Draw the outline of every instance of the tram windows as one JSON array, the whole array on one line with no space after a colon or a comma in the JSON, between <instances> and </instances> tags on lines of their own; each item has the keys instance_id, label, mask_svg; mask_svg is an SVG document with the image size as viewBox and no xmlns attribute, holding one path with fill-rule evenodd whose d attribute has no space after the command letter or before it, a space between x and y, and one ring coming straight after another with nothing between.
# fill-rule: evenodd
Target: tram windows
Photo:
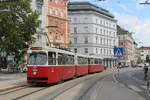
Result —
<instances>
[{"instance_id":1,"label":"tram windows","mask_svg":"<svg viewBox=\"0 0 150 100\"><path fill-rule=\"evenodd\" d=\"M65 60L66 64L65 62L66 65L74 64L74 56L72 55L65 55L66 57L65 56Z\"/></svg>"},{"instance_id":2,"label":"tram windows","mask_svg":"<svg viewBox=\"0 0 150 100\"><path fill-rule=\"evenodd\" d=\"M74 64L74 56L72 55L67 55L67 60L66 61L67 65L70 64Z\"/></svg>"},{"instance_id":3,"label":"tram windows","mask_svg":"<svg viewBox=\"0 0 150 100\"><path fill-rule=\"evenodd\" d=\"M74 64L74 56L72 55L70 55L58 53L58 64L61 65L67 65Z\"/></svg>"},{"instance_id":4,"label":"tram windows","mask_svg":"<svg viewBox=\"0 0 150 100\"><path fill-rule=\"evenodd\" d=\"M95 64L99 64L99 60L97 59L95 59Z\"/></svg>"},{"instance_id":5,"label":"tram windows","mask_svg":"<svg viewBox=\"0 0 150 100\"><path fill-rule=\"evenodd\" d=\"M64 54L58 53L58 64L61 65L65 65L65 58Z\"/></svg>"},{"instance_id":6,"label":"tram windows","mask_svg":"<svg viewBox=\"0 0 150 100\"><path fill-rule=\"evenodd\" d=\"M56 65L56 53L54 52L48 52L48 65Z\"/></svg>"},{"instance_id":7,"label":"tram windows","mask_svg":"<svg viewBox=\"0 0 150 100\"><path fill-rule=\"evenodd\" d=\"M94 59L92 58L90 58L90 64L94 64Z\"/></svg>"},{"instance_id":8,"label":"tram windows","mask_svg":"<svg viewBox=\"0 0 150 100\"><path fill-rule=\"evenodd\" d=\"M88 58L83 57L79 57L79 55L77 58L78 64L88 64Z\"/></svg>"},{"instance_id":9,"label":"tram windows","mask_svg":"<svg viewBox=\"0 0 150 100\"><path fill-rule=\"evenodd\" d=\"M102 60L100 58L99 60L99 64L102 64Z\"/></svg>"},{"instance_id":10,"label":"tram windows","mask_svg":"<svg viewBox=\"0 0 150 100\"><path fill-rule=\"evenodd\" d=\"M42 52L36 52L38 53L34 52L30 54L28 62L29 65L46 65L47 63L47 57L46 53Z\"/></svg>"}]
</instances>

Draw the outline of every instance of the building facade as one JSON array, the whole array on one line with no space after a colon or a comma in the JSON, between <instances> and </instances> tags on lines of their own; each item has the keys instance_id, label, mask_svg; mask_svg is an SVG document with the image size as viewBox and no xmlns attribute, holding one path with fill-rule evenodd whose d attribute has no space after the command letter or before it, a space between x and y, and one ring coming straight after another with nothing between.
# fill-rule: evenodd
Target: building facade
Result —
<instances>
[{"instance_id":1,"label":"building facade","mask_svg":"<svg viewBox=\"0 0 150 100\"><path fill-rule=\"evenodd\" d=\"M150 47L147 47L143 46L138 49L140 56L138 60L140 60L137 62L141 63L143 63L147 60L146 59L147 54L150 58Z\"/></svg>"},{"instance_id":2,"label":"building facade","mask_svg":"<svg viewBox=\"0 0 150 100\"><path fill-rule=\"evenodd\" d=\"M108 58L110 60L112 59L114 55L113 50L114 46L118 46L118 40L116 32L116 27L117 21L115 20L113 15L108 11L104 9L87 2L73 2L69 3L68 11L69 17L71 21L70 24L71 28L71 49L74 53L75 52L88 55L94 55L99 56L106 59Z\"/></svg>"},{"instance_id":3,"label":"building facade","mask_svg":"<svg viewBox=\"0 0 150 100\"><path fill-rule=\"evenodd\" d=\"M38 11L40 15L39 20L41 20L41 24L40 28L39 28L37 33L38 33L36 37L38 38L37 41L41 41L39 43L43 45L41 46L45 45L54 46L62 48L68 48L69 44L69 36L70 34L68 26L69 24L68 16L67 11L67 6L68 0L32 0L32 5L33 10L37 10Z\"/></svg>"},{"instance_id":4,"label":"building facade","mask_svg":"<svg viewBox=\"0 0 150 100\"><path fill-rule=\"evenodd\" d=\"M137 56L137 45L134 40L132 36L132 33L130 33L126 30L122 28L119 26L117 26L117 33L119 41L119 46L120 48L124 48L125 52L124 50L124 55L121 59L120 57L120 61L126 66L131 66L131 64L135 64L133 63L137 62L137 59L134 58Z\"/></svg>"}]
</instances>

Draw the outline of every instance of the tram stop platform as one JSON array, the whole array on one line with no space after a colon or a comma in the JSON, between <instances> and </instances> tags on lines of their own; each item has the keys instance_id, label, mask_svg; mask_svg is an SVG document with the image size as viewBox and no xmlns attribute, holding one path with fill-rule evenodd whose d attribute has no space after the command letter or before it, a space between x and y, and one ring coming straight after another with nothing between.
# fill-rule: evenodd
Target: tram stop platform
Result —
<instances>
[{"instance_id":1,"label":"tram stop platform","mask_svg":"<svg viewBox=\"0 0 150 100\"><path fill-rule=\"evenodd\" d=\"M27 84L26 81L26 73L6 73L0 72L0 91L8 90L16 87L22 86Z\"/></svg>"}]
</instances>

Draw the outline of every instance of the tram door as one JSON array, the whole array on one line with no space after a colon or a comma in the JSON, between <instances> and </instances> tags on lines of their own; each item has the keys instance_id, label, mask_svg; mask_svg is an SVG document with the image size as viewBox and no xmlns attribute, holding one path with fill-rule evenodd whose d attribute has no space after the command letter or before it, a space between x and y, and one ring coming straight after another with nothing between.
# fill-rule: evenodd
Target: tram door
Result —
<instances>
[{"instance_id":1,"label":"tram door","mask_svg":"<svg viewBox=\"0 0 150 100\"><path fill-rule=\"evenodd\" d=\"M0 57L0 68L6 69L7 67L7 61L6 57Z\"/></svg>"}]
</instances>

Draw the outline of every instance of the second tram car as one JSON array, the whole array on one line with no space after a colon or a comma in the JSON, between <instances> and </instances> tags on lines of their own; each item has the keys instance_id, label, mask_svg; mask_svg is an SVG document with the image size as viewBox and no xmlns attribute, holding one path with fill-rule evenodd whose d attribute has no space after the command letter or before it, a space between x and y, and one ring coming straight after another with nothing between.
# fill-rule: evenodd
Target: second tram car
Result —
<instances>
[{"instance_id":1,"label":"second tram car","mask_svg":"<svg viewBox=\"0 0 150 100\"><path fill-rule=\"evenodd\" d=\"M84 56L86 55L77 54L67 51L59 49L53 48L31 47L33 48L27 52L29 53L27 71L27 82L30 83L45 83L47 84L56 83L62 80L73 78L73 77L78 76L84 75L90 73L102 71L104 68L104 67L101 63L101 59L97 58L99 57Z\"/></svg>"},{"instance_id":2,"label":"second tram car","mask_svg":"<svg viewBox=\"0 0 150 100\"><path fill-rule=\"evenodd\" d=\"M89 61L88 70L89 73L100 72L104 70L104 65L102 63L102 59L98 57L94 56L92 56L91 58L90 56L88 63Z\"/></svg>"}]
</instances>

